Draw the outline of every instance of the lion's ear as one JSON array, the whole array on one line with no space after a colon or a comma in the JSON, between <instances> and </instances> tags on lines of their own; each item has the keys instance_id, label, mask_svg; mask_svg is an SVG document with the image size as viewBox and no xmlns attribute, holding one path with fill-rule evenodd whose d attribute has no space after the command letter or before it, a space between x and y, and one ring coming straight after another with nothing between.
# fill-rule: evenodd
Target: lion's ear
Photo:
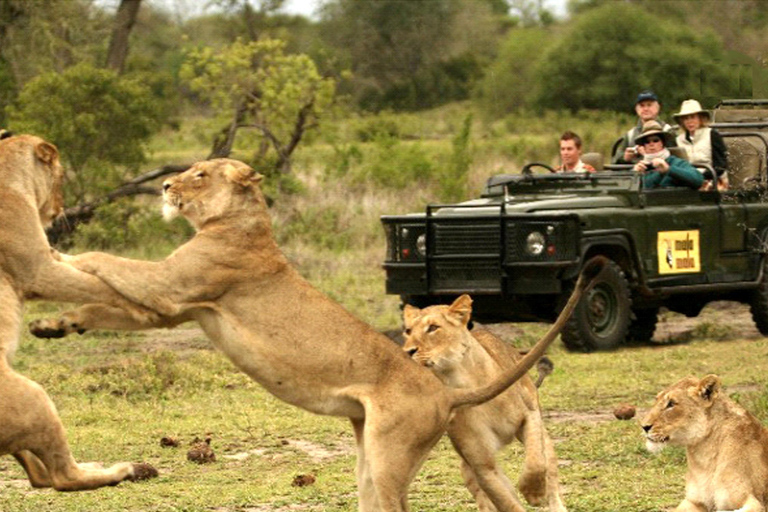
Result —
<instances>
[{"instance_id":1,"label":"lion's ear","mask_svg":"<svg viewBox=\"0 0 768 512\"><path fill-rule=\"evenodd\" d=\"M698 385L698 394L702 399L710 404L713 402L718 395L721 388L721 383L720 378L716 375L710 374L703 378Z\"/></svg>"},{"instance_id":2,"label":"lion's ear","mask_svg":"<svg viewBox=\"0 0 768 512\"><path fill-rule=\"evenodd\" d=\"M262 175L249 166L239 161L237 166L228 162L223 170L224 174L227 179L244 187L249 187L258 185L263 180L263 175Z\"/></svg>"},{"instance_id":3,"label":"lion's ear","mask_svg":"<svg viewBox=\"0 0 768 512\"><path fill-rule=\"evenodd\" d=\"M403 308L403 318L406 328L410 327L415 321L419 314L421 310L409 304L405 304Z\"/></svg>"},{"instance_id":4,"label":"lion's ear","mask_svg":"<svg viewBox=\"0 0 768 512\"><path fill-rule=\"evenodd\" d=\"M35 149L35 153L38 159L44 163L50 165L54 164L58 160L59 156L58 150L53 144L43 141L36 145Z\"/></svg>"},{"instance_id":5,"label":"lion's ear","mask_svg":"<svg viewBox=\"0 0 768 512\"><path fill-rule=\"evenodd\" d=\"M469 295L463 294L454 301L449 308L449 312L460 320L462 324L467 325L470 321L472 310L472 300Z\"/></svg>"}]
</instances>

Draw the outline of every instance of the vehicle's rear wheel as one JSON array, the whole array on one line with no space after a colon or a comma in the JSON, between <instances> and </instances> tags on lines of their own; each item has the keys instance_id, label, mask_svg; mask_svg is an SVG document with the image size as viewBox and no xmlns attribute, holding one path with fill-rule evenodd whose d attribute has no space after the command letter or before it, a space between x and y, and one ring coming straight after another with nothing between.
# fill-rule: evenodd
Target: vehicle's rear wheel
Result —
<instances>
[{"instance_id":1,"label":"vehicle's rear wheel","mask_svg":"<svg viewBox=\"0 0 768 512\"><path fill-rule=\"evenodd\" d=\"M628 341L640 343L646 343L651 340L655 331L658 317L659 308L651 308L649 309L642 309L632 310L636 318L630 322L627 337Z\"/></svg>"},{"instance_id":2,"label":"vehicle's rear wheel","mask_svg":"<svg viewBox=\"0 0 768 512\"><path fill-rule=\"evenodd\" d=\"M762 280L758 288L752 291L749 303L753 320L757 328L762 335L768 336L768 274L768 261L764 260L762 264L763 266L763 275Z\"/></svg>"},{"instance_id":3,"label":"vehicle's rear wheel","mask_svg":"<svg viewBox=\"0 0 768 512\"><path fill-rule=\"evenodd\" d=\"M568 350L587 352L615 349L625 340L630 322L631 301L628 283L620 266L610 260L605 269L598 277L593 287L581 300L561 333L561 339Z\"/></svg>"}]
</instances>

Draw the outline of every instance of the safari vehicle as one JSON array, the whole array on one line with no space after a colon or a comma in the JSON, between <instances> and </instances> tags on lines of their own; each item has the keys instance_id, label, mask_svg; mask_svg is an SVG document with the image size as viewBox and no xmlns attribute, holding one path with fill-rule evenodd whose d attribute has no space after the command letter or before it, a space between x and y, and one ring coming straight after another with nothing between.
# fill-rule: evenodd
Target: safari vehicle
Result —
<instances>
[{"instance_id":1,"label":"safari vehicle","mask_svg":"<svg viewBox=\"0 0 768 512\"><path fill-rule=\"evenodd\" d=\"M603 165L600 157L595 162L598 173L557 173L544 163L527 164L519 175L497 175L488 179L480 198L457 204L429 205L423 213L381 217L387 240L385 268L387 293L400 295L403 301L420 307L449 302L464 292L473 296L473 316L481 322L510 321L553 321L570 293L581 268L594 256L603 255L611 259L607 271L577 308L561 336L566 347L575 352L614 349L626 341L645 342L653 336L660 306L694 318L710 300L732 300L750 304L754 321L761 333L768 336L768 215L766 161L768 149L768 100L725 100L716 107L712 120L729 147L728 191L701 191L684 188L644 189L640 175L625 165Z\"/></svg>"}]
</instances>

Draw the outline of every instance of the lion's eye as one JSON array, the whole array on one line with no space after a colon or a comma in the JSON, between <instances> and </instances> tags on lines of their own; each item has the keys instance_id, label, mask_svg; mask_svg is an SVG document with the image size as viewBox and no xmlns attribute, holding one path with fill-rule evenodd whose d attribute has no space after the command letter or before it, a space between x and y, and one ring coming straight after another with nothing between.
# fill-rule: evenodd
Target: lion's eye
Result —
<instances>
[{"instance_id":1,"label":"lion's eye","mask_svg":"<svg viewBox=\"0 0 768 512\"><path fill-rule=\"evenodd\" d=\"M195 174L195 178L200 179L206 176L205 172L201 171Z\"/></svg>"},{"instance_id":2,"label":"lion's eye","mask_svg":"<svg viewBox=\"0 0 768 512\"><path fill-rule=\"evenodd\" d=\"M430 324L427 329L427 333L432 333L436 331L440 328L440 326L435 324Z\"/></svg>"},{"instance_id":3,"label":"lion's eye","mask_svg":"<svg viewBox=\"0 0 768 512\"><path fill-rule=\"evenodd\" d=\"M676 405L674 401L673 400L669 400L667 403L665 408L668 409L670 409Z\"/></svg>"},{"instance_id":4,"label":"lion's eye","mask_svg":"<svg viewBox=\"0 0 768 512\"><path fill-rule=\"evenodd\" d=\"M404 331L405 336L406 335L410 335L411 334L411 330L410 328L406 328Z\"/></svg>"}]
</instances>

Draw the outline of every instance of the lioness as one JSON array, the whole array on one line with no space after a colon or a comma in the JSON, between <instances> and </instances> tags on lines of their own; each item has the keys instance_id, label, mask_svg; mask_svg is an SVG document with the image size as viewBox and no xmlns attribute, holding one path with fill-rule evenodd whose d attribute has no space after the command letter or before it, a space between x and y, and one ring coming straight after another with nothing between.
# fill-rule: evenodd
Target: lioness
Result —
<instances>
[{"instance_id":1,"label":"lioness","mask_svg":"<svg viewBox=\"0 0 768 512\"><path fill-rule=\"evenodd\" d=\"M65 258L79 269L95 274L127 298L166 315L157 322L142 323L113 309L90 305L65 314L60 320L34 322L31 330L38 335L62 335L80 330L99 328L137 329L160 325L168 326L195 319L217 347L239 367L278 398L315 413L350 417L358 445L357 474L361 511L407 511L407 487L434 444L440 439L452 412L459 406L477 404L491 399L526 373L557 334L551 331L517 366L505 372L499 379L481 388L463 389L447 388L429 371L414 363L389 339L355 317L306 282L288 262L273 239L270 216L259 185L263 177L244 163L224 158L196 163L192 168L164 182L164 213L168 216L180 213L196 227L197 235L160 262L130 260L101 253L89 253ZM603 267L599 263L588 267L564 313L569 314L591 279Z\"/></svg>"},{"instance_id":2,"label":"lioness","mask_svg":"<svg viewBox=\"0 0 768 512\"><path fill-rule=\"evenodd\" d=\"M53 487L58 490L69 491L95 488L146 475L147 466L120 463L104 470L93 464L77 464L73 458L66 440L64 428L51 400L38 384L15 372L10 365L19 337L23 300L32 298L76 302L102 301L123 306L136 314L141 314L99 279L54 260L43 228L63 210L63 200L61 190L62 172L56 147L38 137L23 135L0 139L0 277L0 455L11 454L22 464L33 487Z\"/></svg>"},{"instance_id":3,"label":"lioness","mask_svg":"<svg viewBox=\"0 0 768 512\"><path fill-rule=\"evenodd\" d=\"M722 393L720 377L710 374L701 380L691 377L682 380L659 393L653 406L641 422L645 432L647 449L657 452L668 443L685 446L688 465L685 499L675 508L676 512L710 512L715 511L764 512L768 503L768 432L753 415Z\"/></svg>"},{"instance_id":4,"label":"lioness","mask_svg":"<svg viewBox=\"0 0 768 512\"><path fill-rule=\"evenodd\" d=\"M559 493L557 462L552 441L547 434L542 423L536 387L528 375L489 402L470 408L458 409L448 424L447 432L453 445L462 458L461 471L468 488L475 498L479 509L484 512L506 511L521 512L525 510L516 497L507 478L496 463L495 453L516 438L525 445L525 462L518 486L528 502L536 507L546 499L550 512L562 512L566 510ZM475 387L491 381L518 362L521 358L518 352L485 329L468 330L472 310L472 299L467 295L461 295L450 306L440 305L420 309L406 304L403 311L405 341L402 347L415 361L431 369L445 385L458 388Z\"/></svg>"}]
</instances>

